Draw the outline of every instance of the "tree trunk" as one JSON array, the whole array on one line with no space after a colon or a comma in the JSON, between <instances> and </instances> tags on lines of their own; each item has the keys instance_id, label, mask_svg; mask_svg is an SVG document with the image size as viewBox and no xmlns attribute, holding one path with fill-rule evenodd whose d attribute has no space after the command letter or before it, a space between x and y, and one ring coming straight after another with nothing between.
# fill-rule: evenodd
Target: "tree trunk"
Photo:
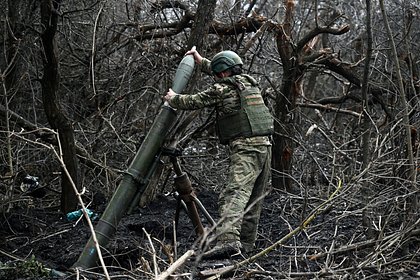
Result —
<instances>
[{"instance_id":1,"label":"tree trunk","mask_svg":"<svg viewBox=\"0 0 420 280\"><path fill-rule=\"evenodd\" d=\"M62 151L63 160L68 171L72 178L68 178L63 171L62 174L61 210L65 213L75 210L78 204L77 197L72 185L72 181L78 187L78 164L76 156L74 137L74 131L71 122L63 113L59 105L58 95L59 79L58 65L57 48L55 37L58 17L57 11L61 1L46 0L42 0L41 5L41 22L44 29L41 37L43 45L44 51L42 55L44 70L41 82L42 86L42 96L44 108L47 118L52 128L57 130Z\"/></svg>"},{"instance_id":2,"label":"tree trunk","mask_svg":"<svg viewBox=\"0 0 420 280\"><path fill-rule=\"evenodd\" d=\"M276 119L274 128L275 128L273 151L272 166L275 171L272 177L272 183L274 187L291 191L293 187L291 178L292 168L292 159L295 146L293 139L295 126L294 125L295 119L293 116L296 105L296 97L299 93L297 89L300 85L300 81L297 75L296 71L288 71L284 73L281 89L282 94L276 97L275 115Z\"/></svg>"},{"instance_id":3,"label":"tree trunk","mask_svg":"<svg viewBox=\"0 0 420 280\"><path fill-rule=\"evenodd\" d=\"M285 0L284 5L286 9L282 25L277 25L277 33L276 37L277 49L281 59L283 70L283 76L281 90L281 94L276 97L275 118L276 116L272 166L274 170L272 180L273 186L287 191L294 192L292 181L292 166L293 152L296 145L295 141L296 119L297 115L295 111L297 98L302 96L302 80L307 67L304 63L309 64L318 58L325 57L332 51L328 49L322 49L314 52L314 46L319 42L318 35L325 33L336 35L340 35L346 33L350 29L348 25L344 25L338 28L331 28L332 22L324 27L318 26L317 22L315 28L306 33L297 43L293 42L292 26L294 25L295 0Z\"/></svg>"},{"instance_id":4,"label":"tree trunk","mask_svg":"<svg viewBox=\"0 0 420 280\"><path fill-rule=\"evenodd\" d=\"M200 52L209 30L209 25L208 23L213 21L214 15L214 11L216 7L216 0L199 0L198 6L192 30L188 40L188 47L190 48L195 45Z\"/></svg>"},{"instance_id":5,"label":"tree trunk","mask_svg":"<svg viewBox=\"0 0 420 280\"><path fill-rule=\"evenodd\" d=\"M284 189L288 191L292 191L292 182L291 178L293 153L295 145L293 141L294 129L294 124L295 120L293 116L296 105L296 98L299 94L299 90L301 86L301 79L302 73L298 66L298 59L291 46L292 21L294 9L294 1L285 0L286 12L282 29L277 32L277 48L283 64L283 77L281 89L281 94L276 97L275 115L276 119L274 127L275 129L273 149L272 166L274 170L272 178L272 183L274 187Z\"/></svg>"},{"instance_id":6,"label":"tree trunk","mask_svg":"<svg viewBox=\"0 0 420 280\"><path fill-rule=\"evenodd\" d=\"M371 160L370 146L371 132L371 128L369 112L368 94L369 80L370 64L372 53L372 40L371 17L371 0L366 0L366 23L367 41L365 62L362 85L362 105L363 111L362 134L362 165L363 178L366 179L368 172L364 172L363 171L368 167ZM373 211L372 207L368 206L371 199L371 189L369 184L369 180L363 180L364 181L362 190L365 206L363 213L363 224L367 229L366 234L368 238L374 238L374 232L372 227Z\"/></svg>"}]
</instances>

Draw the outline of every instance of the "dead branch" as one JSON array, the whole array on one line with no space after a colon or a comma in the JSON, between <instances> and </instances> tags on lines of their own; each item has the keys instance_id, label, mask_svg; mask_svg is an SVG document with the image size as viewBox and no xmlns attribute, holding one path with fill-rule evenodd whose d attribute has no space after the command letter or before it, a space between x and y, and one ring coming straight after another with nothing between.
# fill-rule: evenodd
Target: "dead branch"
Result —
<instances>
[{"instance_id":1,"label":"dead branch","mask_svg":"<svg viewBox=\"0 0 420 280\"><path fill-rule=\"evenodd\" d=\"M166 279L188 260L194 253L194 250L189 250L185 253L176 261L164 272L157 276L156 280L162 280Z\"/></svg>"},{"instance_id":2,"label":"dead branch","mask_svg":"<svg viewBox=\"0 0 420 280\"><path fill-rule=\"evenodd\" d=\"M352 267L348 267L340 269L335 269L327 270L323 269L318 271L310 272L291 272L287 273L283 272L261 271L257 270L253 270L246 273L246 276L250 278L255 275L263 275L277 277L282 277L288 279L292 278L305 279L318 279L331 276L336 276L332 279L336 279L340 275L349 275L354 273L360 270L370 270L378 271L378 265L372 264L362 268ZM410 271L410 268L401 267L401 263L407 259L401 258L382 264L382 267L390 266L394 265L394 269L400 272L405 271Z\"/></svg>"},{"instance_id":3,"label":"dead branch","mask_svg":"<svg viewBox=\"0 0 420 280\"><path fill-rule=\"evenodd\" d=\"M296 105L300 107L312 108L317 109L328 112L330 112L330 111L339 113L348 114L357 118L361 118L362 114L354 111L333 107L329 105L316 104L302 103L297 103Z\"/></svg>"},{"instance_id":4,"label":"dead branch","mask_svg":"<svg viewBox=\"0 0 420 280\"><path fill-rule=\"evenodd\" d=\"M298 52L302 50L305 46L307 44L314 38L320 34L326 33L328 34L337 35L341 35L348 32L350 30L350 26L348 24L344 25L339 28L321 27L317 27L313 29L308 33L296 44L296 48Z\"/></svg>"},{"instance_id":5,"label":"dead branch","mask_svg":"<svg viewBox=\"0 0 420 280\"><path fill-rule=\"evenodd\" d=\"M352 251L359 250L374 246L379 242L383 242L390 239L395 237L395 236L400 233L395 233L393 234L385 237L380 240L376 239L371 239L366 241L350 244L346 246L343 246L335 250L327 252L324 252L312 255L308 255L307 257L308 259L313 261L327 256L328 255L337 255L345 253Z\"/></svg>"},{"instance_id":6,"label":"dead branch","mask_svg":"<svg viewBox=\"0 0 420 280\"><path fill-rule=\"evenodd\" d=\"M330 57L332 58L324 60L320 63L328 67L331 70L339 74L344 77L348 80L354 85L359 88L361 88L361 81L360 77L355 74L351 69L351 65L340 60L340 59L334 57Z\"/></svg>"},{"instance_id":7,"label":"dead branch","mask_svg":"<svg viewBox=\"0 0 420 280\"><path fill-rule=\"evenodd\" d=\"M354 88L361 89L362 83L361 78L356 72L352 70L353 64L343 61L334 55L334 54L329 57L318 61L314 64L322 65L326 66L330 70L342 76L346 79L351 83ZM392 116L390 111L382 96L386 91L380 87L373 84L369 82L368 92L373 96L373 100L379 104L388 117Z\"/></svg>"},{"instance_id":8,"label":"dead branch","mask_svg":"<svg viewBox=\"0 0 420 280\"><path fill-rule=\"evenodd\" d=\"M266 31L271 29L278 24L271 20L266 20L261 26L255 33L252 37L246 44L240 54L241 55L243 55L248 51L258 38L260 38Z\"/></svg>"},{"instance_id":9,"label":"dead branch","mask_svg":"<svg viewBox=\"0 0 420 280\"><path fill-rule=\"evenodd\" d=\"M152 250L152 254L154 270L155 278L157 278L158 274L158 269L157 260L156 251L154 247L153 242L152 242L150 234L147 232L145 228L142 228L142 229L146 236L148 240Z\"/></svg>"},{"instance_id":10,"label":"dead branch","mask_svg":"<svg viewBox=\"0 0 420 280\"><path fill-rule=\"evenodd\" d=\"M135 35L132 39L140 41L145 40L156 38L161 38L170 37L176 35L180 33L186 28L191 28L193 24L192 21L196 14L187 13L178 21L169 23L161 25L147 24L147 25L138 26L139 34ZM267 20L265 17L257 16L241 19L237 22L232 24L227 24L214 20L210 25L209 32L210 34L225 35L236 35L243 32L248 33L257 31Z\"/></svg>"},{"instance_id":11,"label":"dead branch","mask_svg":"<svg viewBox=\"0 0 420 280\"><path fill-rule=\"evenodd\" d=\"M172 9L176 8L189 12L189 11L188 7L179 1L158 1L154 3L152 3L152 5L151 12L154 13L161 11L165 9Z\"/></svg>"}]
</instances>

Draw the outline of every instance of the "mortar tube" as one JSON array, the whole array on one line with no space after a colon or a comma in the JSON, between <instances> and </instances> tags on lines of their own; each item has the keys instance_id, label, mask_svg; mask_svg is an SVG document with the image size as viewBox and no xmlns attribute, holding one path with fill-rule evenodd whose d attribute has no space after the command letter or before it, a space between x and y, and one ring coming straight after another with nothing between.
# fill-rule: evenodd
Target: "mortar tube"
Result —
<instances>
[{"instance_id":1,"label":"mortar tube","mask_svg":"<svg viewBox=\"0 0 420 280\"><path fill-rule=\"evenodd\" d=\"M99 246L105 247L116 232L116 228L122 217L126 212L137 192L143 193L146 186L145 179L153 163L153 162L166 138L166 136L176 121L176 111L165 102L159 113L156 117L150 130L125 174L112 198L97 224L95 228L95 233ZM192 54L184 57L178 67L173 80L172 88L175 92L180 93L184 90L193 72L195 63ZM98 259L98 255L93 237L90 237L78 260L72 267L75 268L79 267L85 269L93 267L97 264Z\"/></svg>"},{"instance_id":2,"label":"mortar tube","mask_svg":"<svg viewBox=\"0 0 420 280\"><path fill-rule=\"evenodd\" d=\"M157 116L150 130L138 151L129 168L124 175L122 180L97 224L95 228L95 232L98 243L100 247L105 247L109 242L115 233L118 224L130 205L137 191L143 192L146 185L143 180L147 175L153 162L158 154L168 132L176 121L176 111L169 106L163 106ZM79 268L86 269L96 266L98 260L98 256L94 240L91 236L73 268Z\"/></svg>"},{"instance_id":3,"label":"mortar tube","mask_svg":"<svg viewBox=\"0 0 420 280\"><path fill-rule=\"evenodd\" d=\"M159 151L154 160L151 167L150 168L148 173L144 179L144 183L143 181L144 186L142 185L139 186L137 191L129 207L127 212L128 214L132 214L135 209L137 208L143 193L147 188L150 182L150 179L155 171L157 166L160 161L161 152Z\"/></svg>"}]
</instances>

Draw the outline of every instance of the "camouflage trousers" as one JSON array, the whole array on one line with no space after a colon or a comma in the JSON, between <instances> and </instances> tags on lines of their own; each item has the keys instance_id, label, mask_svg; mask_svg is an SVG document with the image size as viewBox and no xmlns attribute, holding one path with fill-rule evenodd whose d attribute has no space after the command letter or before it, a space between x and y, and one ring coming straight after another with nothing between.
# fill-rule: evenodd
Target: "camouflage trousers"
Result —
<instances>
[{"instance_id":1,"label":"camouflage trousers","mask_svg":"<svg viewBox=\"0 0 420 280\"><path fill-rule=\"evenodd\" d=\"M267 193L268 189L267 185L270 177L271 159L271 144L268 137L264 136L259 137L243 138L232 141L229 146L230 152L230 162L228 178L228 183L222 190L219 197L219 207L220 219L218 227L216 228L217 240L219 244L239 240L245 250L249 250L253 248L257 235L257 230L261 212L264 197Z\"/></svg>"}]
</instances>

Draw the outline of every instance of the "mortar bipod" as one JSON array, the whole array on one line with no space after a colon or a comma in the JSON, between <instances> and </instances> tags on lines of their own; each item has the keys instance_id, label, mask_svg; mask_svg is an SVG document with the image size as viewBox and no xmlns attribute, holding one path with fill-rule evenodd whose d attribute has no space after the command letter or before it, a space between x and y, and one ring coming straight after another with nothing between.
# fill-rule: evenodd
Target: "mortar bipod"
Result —
<instances>
[{"instance_id":1,"label":"mortar bipod","mask_svg":"<svg viewBox=\"0 0 420 280\"><path fill-rule=\"evenodd\" d=\"M187 212L189 217L193 224L196 234L200 237L204 232L203 226L198 213L197 206L211 225L214 226L215 222L203 205L196 196L192 187L192 184L187 174L188 173L183 172L179 163L177 156L182 154L178 151L171 149L165 148L162 154L169 156L176 176L174 178L174 193L177 200L177 207L175 217L175 226L177 229L178 225L180 206L182 205Z\"/></svg>"}]
</instances>

